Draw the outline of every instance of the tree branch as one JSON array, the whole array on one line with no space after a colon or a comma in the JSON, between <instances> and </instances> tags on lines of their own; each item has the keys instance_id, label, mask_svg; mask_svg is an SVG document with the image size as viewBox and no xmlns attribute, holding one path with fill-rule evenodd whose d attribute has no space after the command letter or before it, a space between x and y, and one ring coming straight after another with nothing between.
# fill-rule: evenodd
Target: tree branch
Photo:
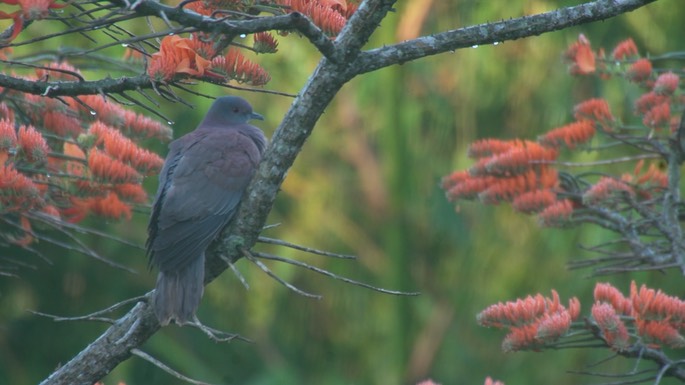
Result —
<instances>
[{"instance_id":1,"label":"tree branch","mask_svg":"<svg viewBox=\"0 0 685 385\"><path fill-rule=\"evenodd\" d=\"M288 171L323 112L343 85L356 75L384 67L461 47L535 35L569 26L610 17L636 8L652 1L600 1L545 14L495 23L495 27L479 26L448 32L437 37L426 37L389 47L361 53L361 48L394 4L395 0L365 0L333 44L333 51L325 54L318 66L294 101L274 134L256 174L241 202L234 220L207 252L206 282L211 282L228 267L220 255L233 263L241 257L240 248L249 249L254 245L272 207L278 191ZM116 367L119 363L131 356L132 352L160 328L150 307L144 302L140 302L85 349L46 379L42 384L92 384ZM52 85L51 96L70 95L66 92L100 93L123 92L127 86L110 79L110 86L104 82L42 83L34 88L26 87L26 92L42 93ZM214 28L231 28L237 23L221 22L222 27L201 23L211 23L206 19L183 13L146 0L138 5L137 11L153 15L162 9L170 20ZM258 32L258 23L268 23L269 18L240 22L244 29L231 29L231 34L240 31L247 33ZM136 78L134 89L149 87L141 78ZM2 82L7 79L0 77L0 86L6 86ZM378 60L380 64L373 64L372 60ZM252 25L252 29L247 29L246 25Z\"/></svg>"},{"instance_id":2,"label":"tree branch","mask_svg":"<svg viewBox=\"0 0 685 385\"><path fill-rule=\"evenodd\" d=\"M363 52L359 55L356 64L360 74L375 71L381 68L406 62L429 56L475 46L518 39L542 34L596 21L604 20L642 7L657 0L598 0L596 1L539 14L495 22L490 22L435 34Z\"/></svg>"}]
</instances>

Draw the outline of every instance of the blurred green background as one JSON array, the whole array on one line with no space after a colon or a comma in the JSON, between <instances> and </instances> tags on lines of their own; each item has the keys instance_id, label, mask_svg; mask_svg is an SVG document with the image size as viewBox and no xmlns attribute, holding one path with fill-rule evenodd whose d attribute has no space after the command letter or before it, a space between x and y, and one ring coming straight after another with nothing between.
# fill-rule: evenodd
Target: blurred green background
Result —
<instances>
[{"instance_id":1,"label":"blurred green background","mask_svg":"<svg viewBox=\"0 0 685 385\"><path fill-rule=\"evenodd\" d=\"M565 265L570 261L593 257L576 246L598 242L610 235L592 227L564 230L540 229L533 218L513 213L510 208L461 203L456 211L438 186L441 176L471 165L465 154L466 145L480 137L531 138L571 120L573 104L602 94L610 99L614 114L628 118L637 90L616 79L604 82L569 77L560 55L583 32L595 46L610 49L624 38L633 37L642 53L658 54L682 49L685 8L679 0L664 0L611 20L493 46L464 49L358 77L345 86L323 116L287 178L268 223L281 223L263 235L330 251L358 255L358 261L335 260L263 245L256 248L322 267L343 275L389 289L422 292L418 297L391 296L356 287L284 264L268 264L278 275L301 288L324 295L320 301L295 295L245 260L236 264L251 286L247 291L229 270L207 288L198 316L207 325L240 334L254 343L215 344L194 328L166 327L141 348L186 375L214 384L412 384L429 377L442 384L481 384L488 375L512 385L598 383L607 379L566 373L573 370L618 373L632 371L634 362L618 358L595 368L588 366L613 354L606 349L561 350L556 352L503 354L499 346L506 332L478 327L474 316L490 304L556 288L564 300L577 295L587 315L595 282L588 271L569 271ZM21 270L20 278L0 278L0 384L34 384L97 337L107 326L90 322L59 323L28 313L28 309L68 316L89 313L153 289L156 272L148 272L143 251L86 235L82 237L99 252L138 271L138 275L123 272L86 257L41 243L36 247L53 261L51 265L19 249L2 249L0 253L24 258L38 268ZM367 46L374 47L449 29L551 10L580 1L518 1L500 2L416 0L397 3L397 12L389 14ZM273 76L267 88L296 94L316 65L320 55L302 38L293 35L280 39L280 53L256 58ZM183 383L142 360L132 357L104 379L104 384L172 384ZM270 137L292 99L274 95L240 92L267 120L258 123ZM626 292L631 279L661 287L670 294L684 296L681 276L674 272L601 277ZM211 101L186 95L198 107L194 110L164 102L161 110L173 120L176 138L194 128ZM131 222L119 223L91 219L85 224L143 244L148 216L138 213ZM201 84L198 90L216 96L235 91ZM148 191L155 192L157 178L147 178ZM152 148L165 154L165 144L150 143ZM116 47L102 54L121 55L123 48ZM30 26L26 35L44 33Z\"/></svg>"}]
</instances>

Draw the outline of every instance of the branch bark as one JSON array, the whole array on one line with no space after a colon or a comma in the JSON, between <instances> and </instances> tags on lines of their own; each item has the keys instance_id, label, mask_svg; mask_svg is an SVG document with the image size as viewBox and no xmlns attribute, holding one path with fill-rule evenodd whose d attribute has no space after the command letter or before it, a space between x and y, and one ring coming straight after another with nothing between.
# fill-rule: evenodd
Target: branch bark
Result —
<instances>
[{"instance_id":1,"label":"branch bark","mask_svg":"<svg viewBox=\"0 0 685 385\"><path fill-rule=\"evenodd\" d=\"M274 134L257 173L240 206L235 219L208 251L206 282L210 282L227 268L219 254L234 262L241 257L236 248L237 243L248 249L253 246L266 220L282 182L320 116L343 85L355 76L388 66L463 47L531 36L618 15L639 8L655 0L602 0L542 14L464 28L364 52L360 50L391 8L396 0L365 0L330 47L324 43L324 57L295 100ZM133 351L160 329L151 309L141 301L80 353L43 381L43 385L68 384L93 384L130 356ZM47 88L52 86L50 96L96 93L112 93L121 92L129 87L127 81L105 80L94 82L65 82L59 83L39 82L29 87L27 82L22 86L14 80L0 76L0 86L13 88L25 92L43 94ZM136 9L149 15L162 6L145 0ZM152 87L140 78L135 79L128 90ZM180 23L185 21L184 15L165 11L167 17Z\"/></svg>"}]
</instances>

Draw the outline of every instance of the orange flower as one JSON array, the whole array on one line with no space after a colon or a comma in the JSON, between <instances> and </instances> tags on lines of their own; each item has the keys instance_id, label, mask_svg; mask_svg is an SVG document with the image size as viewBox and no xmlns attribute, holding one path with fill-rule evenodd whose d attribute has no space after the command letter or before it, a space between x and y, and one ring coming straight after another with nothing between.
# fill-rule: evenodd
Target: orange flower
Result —
<instances>
[{"instance_id":1,"label":"orange flower","mask_svg":"<svg viewBox=\"0 0 685 385\"><path fill-rule=\"evenodd\" d=\"M512 327L509 334L506 335L502 343L502 350L507 353L529 349L539 349L543 346L536 338L538 331L538 324L530 324L518 327Z\"/></svg>"},{"instance_id":2,"label":"orange flower","mask_svg":"<svg viewBox=\"0 0 685 385\"><path fill-rule=\"evenodd\" d=\"M642 58L633 63L628 69L626 73L627 78L633 82L640 83L648 80L651 75L652 69L652 64L648 59Z\"/></svg>"},{"instance_id":3,"label":"orange flower","mask_svg":"<svg viewBox=\"0 0 685 385\"><path fill-rule=\"evenodd\" d=\"M567 199L558 201L549 206L539 213L537 217L541 226L546 227L559 227L568 223L573 213L573 204L570 200Z\"/></svg>"},{"instance_id":4,"label":"orange flower","mask_svg":"<svg viewBox=\"0 0 685 385\"><path fill-rule=\"evenodd\" d=\"M69 137L76 138L82 131L80 120L73 116L68 115L62 112L54 110L48 110L43 112L43 127L48 130L62 137Z\"/></svg>"},{"instance_id":5,"label":"orange flower","mask_svg":"<svg viewBox=\"0 0 685 385\"><path fill-rule=\"evenodd\" d=\"M655 106L661 104L668 102L668 97L664 95L660 95L652 91L642 95L636 100L635 105L635 109L637 113L643 114L647 112Z\"/></svg>"},{"instance_id":6,"label":"orange flower","mask_svg":"<svg viewBox=\"0 0 685 385\"><path fill-rule=\"evenodd\" d=\"M501 154L494 155L484 163L484 168L488 174L509 176L524 173L534 167L541 167L542 163L557 160L558 153L556 149L543 147L539 143L531 142L524 147L515 147Z\"/></svg>"},{"instance_id":7,"label":"orange flower","mask_svg":"<svg viewBox=\"0 0 685 385\"><path fill-rule=\"evenodd\" d=\"M549 189L534 190L522 193L523 194L517 196L512 202L512 207L517 211L527 214L537 213L542 211L547 207L556 202L556 194Z\"/></svg>"},{"instance_id":8,"label":"orange flower","mask_svg":"<svg viewBox=\"0 0 685 385\"><path fill-rule=\"evenodd\" d=\"M18 11L8 14L4 12L0 12L0 19L13 19L14 21L12 35L6 40L10 41L14 39L23 29L25 21L41 19L45 17L49 14L49 9L53 9L66 7L69 4L55 4L55 0L3 0L3 3L13 5L19 5L21 9Z\"/></svg>"},{"instance_id":9,"label":"orange flower","mask_svg":"<svg viewBox=\"0 0 685 385\"><path fill-rule=\"evenodd\" d=\"M173 135L171 128L159 122L129 110L125 110L120 117L124 118L120 129L129 135L144 138L156 138L165 141L167 141L171 139Z\"/></svg>"},{"instance_id":10,"label":"orange flower","mask_svg":"<svg viewBox=\"0 0 685 385\"><path fill-rule=\"evenodd\" d=\"M330 36L335 36L341 31L347 21L345 16L340 12L346 12L347 3L343 1L334 1L336 0L322 1L294 0L279 0L282 5L289 7L294 11L300 12L310 18L314 24L318 26L322 31Z\"/></svg>"},{"instance_id":11,"label":"orange flower","mask_svg":"<svg viewBox=\"0 0 685 385\"><path fill-rule=\"evenodd\" d=\"M128 183L124 184L118 184L112 187L112 191L116 192L119 197L124 200L136 203L146 203L148 198L147 194L140 184Z\"/></svg>"},{"instance_id":12,"label":"orange flower","mask_svg":"<svg viewBox=\"0 0 685 385\"><path fill-rule=\"evenodd\" d=\"M148 175L157 173L161 168L163 161L158 155L139 147L132 141L124 136L119 131L100 122L94 122L88 132L96 137L95 145L103 146L106 153L114 158L131 165L138 171Z\"/></svg>"},{"instance_id":13,"label":"orange flower","mask_svg":"<svg viewBox=\"0 0 685 385\"><path fill-rule=\"evenodd\" d=\"M667 322L651 321L645 321L641 320L636 322L638 327L637 329L638 333L643 339L643 340L649 344L662 345L666 345L673 348L681 348L685 347L685 339L674 326Z\"/></svg>"},{"instance_id":14,"label":"orange flower","mask_svg":"<svg viewBox=\"0 0 685 385\"><path fill-rule=\"evenodd\" d=\"M610 111L608 103L605 99L595 98L584 101L578 104L574 107L574 116L576 120L582 120L586 119L595 120L599 122L605 130L610 130L610 124L614 119Z\"/></svg>"},{"instance_id":15,"label":"orange flower","mask_svg":"<svg viewBox=\"0 0 685 385\"><path fill-rule=\"evenodd\" d=\"M569 70L572 75L585 75L594 73L596 69L595 58L595 54L592 50L589 40L582 34L580 34L578 40L571 45L565 53L565 57L569 65Z\"/></svg>"},{"instance_id":16,"label":"orange flower","mask_svg":"<svg viewBox=\"0 0 685 385\"><path fill-rule=\"evenodd\" d=\"M212 72L217 73L226 79L226 81L233 79L241 83L247 83L256 86L264 85L270 81L270 75L259 65L248 60L236 49L231 48L226 55L215 57L211 63L211 68Z\"/></svg>"},{"instance_id":17,"label":"orange flower","mask_svg":"<svg viewBox=\"0 0 685 385\"><path fill-rule=\"evenodd\" d=\"M268 32L260 32L253 35L254 42L253 43L253 49L258 53L276 53L278 50L278 43L272 34Z\"/></svg>"},{"instance_id":18,"label":"orange flower","mask_svg":"<svg viewBox=\"0 0 685 385\"><path fill-rule=\"evenodd\" d=\"M667 72L659 75L654 85L653 90L656 94L661 95L671 95L677 90L679 83L679 76L672 72Z\"/></svg>"},{"instance_id":19,"label":"orange flower","mask_svg":"<svg viewBox=\"0 0 685 385\"><path fill-rule=\"evenodd\" d=\"M635 196L635 191L626 183L610 177L603 177L583 194L583 203L590 206L610 203L617 199L623 199L624 194L633 197Z\"/></svg>"},{"instance_id":20,"label":"orange flower","mask_svg":"<svg viewBox=\"0 0 685 385\"><path fill-rule=\"evenodd\" d=\"M628 38L617 45L614 49L611 56L616 60L622 60L633 57L638 55L638 50L636 45L632 38Z\"/></svg>"},{"instance_id":21,"label":"orange flower","mask_svg":"<svg viewBox=\"0 0 685 385\"><path fill-rule=\"evenodd\" d=\"M578 145L587 143L595 136L595 127L593 121L587 120L580 120L552 130L543 135L538 138L538 141L544 145L556 147L563 145L570 149L574 148Z\"/></svg>"},{"instance_id":22,"label":"orange flower","mask_svg":"<svg viewBox=\"0 0 685 385\"><path fill-rule=\"evenodd\" d=\"M468 156L471 158L480 158L487 157L508 151L513 147L523 147L528 144L534 142L514 140L509 141L489 138L478 140L469 145L468 150Z\"/></svg>"},{"instance_id":23,"label":"orange flower","mask_svg":"<svg viewBox=\"0 0 685 385\"><path fill-rule=\"evenodd\" d=\"M546 167L539 170L531 170L526 173L506 178L495 178L488 188L481 192L478 196L482 203L491 204L495 204L504 201L511 201L517 196L525 192L535 190L549 188L555 186L558 180L558 176L556 170Z\"/></svg>"},{"instance_id":24,"label":"orange flower","mask_svg":"<svg viewBox=\"0 0 685 385\"><path fill-rule=\"evenodd\" d=\"M7 152L17 146L17 135L12 121L4 119L0 119L0 152Z\"/></svg>"},{"instance_id":25,"label":"orange flower","mask_svg":"<svg viewBox=\"0 0 685 385\"><path fill-rule=\"evenodd\" d=\"M632 315L632 302L627 298L617 289L608 283L597 283L594 290L594 298L596 302L602 302L610 304L620 315Z\"/></svg>"},{"instance_id":26,"label":"orange flower","mask_svg":"<svg viewBox=\"0 0 685 385\"><path fill-rule=\"evenodd\" d=\"M653 129L665 127L669 127L671 115L670 104L666 102L658 104L645 113L643 117L643 124L648 127Z\"/></svg>"},{"instance_id":27,"label":"orange flower","mask_svg":"<svg viewBox=\"0 0 685 385\"><path fill-rule=\"evenodd\" d=\"M20 212L29 210L37 206L42 205L42 200L39 195L39 190L30 178L19 172L11 165L0 165L0 212Z\"/></svg>"},{"instance_id":28,"label":"orange flower","mask_svg":"<svg viewBox=\"0 0 685 385\"><path fill-rule=\"evenodd\" d=\"M90 208L94 214L115 219L121 219L121 217L125 217L127 219L131 219L132 215L131 207L127 204L121 201L116 193L110 191L105 197L93 199L90 203Z\"/></svg>"},{"instance_id":29,"label":"orange flower","mask_svg":"<svg viewBox=\"0 0 685 385\"><path fill-rule=\"evenodd\" d=\"M452 201L459 199L474 199L482 192L491 186L491 185L499 179L491 176L472 176L454 184L447 192L448 199Z\"/></svg>"},{"instance_id":30,"label":"orange flower","mask_svg":"<svg viewBox=\"0 0 685 385\"><path fill-rule=\"evenodd\" d=\"M626 350L630 345L628 332L626 326L617 314L615 308L611 305L607 303L596 302L592 307L591 312L594 319L597 325L601 331L606 342L612 349L619 351Z\"/></svg>"},{"instance_id":31,"label":"orange flower","mask_svg":"<svg viewBox=\"0 0 685 385\"><path fill-rule=\"evenodd\" d=\"M0 120L7 120L11 122L14 122L14 111L7 106L4 102L0 102Z\"/></svg>"},{"instance_id":32,"label":"orange flower","mask_svg":"<svg viewBox=\"0 0 685 385\"><path fill-rule=\"evenodd\" d=\"M148 68L148 73L151 78L156 81L169 81L178 74L186 74L192 76L203 76L210 65L210 61L199 54L194 50L200 43L187 38L183 38L177 35L172 35L163 37L161 42L159 52L152 55Z\"/></svg>"},{"instance_id":33,"label":"orange flower","mask_svg":"<svg viewBox=\"0 0 685 385\"><path fill-rule=\"evenodd\" d=\"M93 176L107 183L139 183L142 177L136 170L120 161L120 160L115 159L95 148L94 148L89 151L88 158L88 166Z\"/></svg>"},{"instance_id":34,"label":"orange flower","mask_svg":"<svg viewBox=\"0 0 685 385\"><path fill-rule=\"evenodd\" d=\"M18 145L21 150L22 155L29 163L44 164L47 160L49 149L47 143L41 134L36 129L31 126L21 126L19 129L17 139Z\"/></svg>"}]
</instances>

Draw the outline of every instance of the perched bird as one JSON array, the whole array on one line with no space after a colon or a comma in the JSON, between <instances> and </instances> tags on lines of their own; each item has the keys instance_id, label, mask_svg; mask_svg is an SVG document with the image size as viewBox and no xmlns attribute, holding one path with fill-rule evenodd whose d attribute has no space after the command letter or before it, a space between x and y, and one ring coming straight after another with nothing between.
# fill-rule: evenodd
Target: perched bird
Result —
<instances>
[{"instance_id":1,"label":"perched bird","mask_svg":"<svg viewBox=\"0 0 685 385\"><path fill-rule=\"evenodd\" d=\"M245 189L255 173L267 142L262 130L247 123L251 119L263 120L262 116L254 112L250 104L240 97L227 96L216 99L203 120L195 130L172 142L159 178L159 184L148 227L147 253L150 265L159 269L153 304L155 313L161 325L166 325L173 320L178 324L192 323L204 289L205 250L223 228L232 218Z\"/></svg>"}]
</instances>

